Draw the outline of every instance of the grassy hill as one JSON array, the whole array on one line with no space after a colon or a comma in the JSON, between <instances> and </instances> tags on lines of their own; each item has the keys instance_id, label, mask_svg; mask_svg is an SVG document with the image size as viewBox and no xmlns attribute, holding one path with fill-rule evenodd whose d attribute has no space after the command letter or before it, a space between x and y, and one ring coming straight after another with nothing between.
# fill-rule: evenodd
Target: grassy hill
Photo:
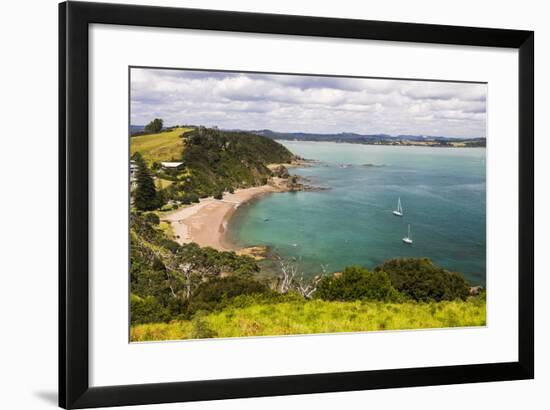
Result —
<instances>
[{"instance_id":1,"label":"grassy hill","mask_svg":"<svg viewBox=\"0 0 550 410\"><path fill-rule=\"evenodd\" d=\"M459 301L388 303L369 301L342 302L315 300L305 300L272 304L253 304L242 307L236 306L185 321L174 321L170 323L141 324L131 327L131 341L171 340L216 337L234 337L347 332L417 329L422 328L440 328L470 326L483 326L486 322L485 300L478 298L471 298L465 302Z\"/></svg>"},{"instance_id":2,"label":"grassy hill","mask_svg":"<svg viewBox=\"0 0 550 410\"><path fill-rule=\"evenodd\" d=\"M293 154L282 145L272 139L244 132L231 132L205 128L201 127L186 133L185 148L181 158L185 165L185 174L172 175L176 182L166 190L167 198L178 200L184 196L191 193L200 197L211 196L232 189L263 185L272 174L267 165L274 163L288 163L294 158ZM169 179L169 175L164 175L164 179Z\"/></svg>"},{"instance_id":3,"label":"grassy hill","mask_svg":"<svg viewBox=\"0 0 550 410\"><path fill-rule=\"evenodd\" d=\"M130 138L130 154L139 153L152 173L156 181L156 187L162 199L159 203L174 201L187 204L203 197L219 195L224 192L235 189L261 185L265 184L272 175L268 165L274 163L288 163L294 158L293 154L282 145L272 139L245 132L234 132L203 128L180 127L154 134L137 135ZM180 169L164 169L158 165L163 161L181 161L185 164Z\"/></svg>"},{"instance_id":4,"label":"grassy hill","mask_svg":"<svg viewBox=\"0 0 550 410\"><path fill-rule=\"evenodd\" d=\"M154 162L169 161L181 161L184 144L181 135L192 130L192 128L176 128L169 131L153 134L143 135L131 137L130 142L130 150L132 156L135 152L139 152L146 161L150 164Z\"/></svg>"}]
</instances>

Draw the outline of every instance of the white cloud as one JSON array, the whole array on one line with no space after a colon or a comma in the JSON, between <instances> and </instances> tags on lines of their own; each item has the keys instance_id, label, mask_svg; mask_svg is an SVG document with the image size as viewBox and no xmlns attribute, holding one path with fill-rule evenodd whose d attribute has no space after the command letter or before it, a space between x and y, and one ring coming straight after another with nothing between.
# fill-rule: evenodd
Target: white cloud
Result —
<instances>
[{"instance_id":1,"label":"white cloud","mask_svg":"<svg viewBox=\"0 0 550 410\"><path fill-rule=\"evenodd\" d=\"M145 124L155 117L162 117L167 125L177 124L216 125L222 128L257 129L269 128L278 131L297 131L318 133L353 132L369 134L382 133L393 135L403 134L440 135L462 137L484 137L486 120L486 84L379 79L236 73L201 71L146 69L131 69L131 124Z\"/></svg>"}]
</instances>

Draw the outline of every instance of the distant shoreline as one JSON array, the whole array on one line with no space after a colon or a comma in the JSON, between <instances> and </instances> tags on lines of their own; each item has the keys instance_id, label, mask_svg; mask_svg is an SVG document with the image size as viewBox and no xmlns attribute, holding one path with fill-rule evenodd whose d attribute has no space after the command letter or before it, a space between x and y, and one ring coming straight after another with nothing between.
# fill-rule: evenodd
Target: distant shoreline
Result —
<instances>
[{"instance_id":1,"label":"distant shoreline","mask_svg":"<svg viewBox=\"0 0 550 410\"><path fill-rule=\"evenodd\" d=\"M486 145L476 145L472 144L458 145L456 142L455 145L434 144L413 142L385 143L375 143L340 140L318 140L296 139L275 138L274 140L280 143L285 142L297 142L301 143L305 142L312 143L327 143L344 144L368 146L393 147L416 147L435 148L464 149L470 149L479 148L486 149Z\"/></svg>"}]
</instances>

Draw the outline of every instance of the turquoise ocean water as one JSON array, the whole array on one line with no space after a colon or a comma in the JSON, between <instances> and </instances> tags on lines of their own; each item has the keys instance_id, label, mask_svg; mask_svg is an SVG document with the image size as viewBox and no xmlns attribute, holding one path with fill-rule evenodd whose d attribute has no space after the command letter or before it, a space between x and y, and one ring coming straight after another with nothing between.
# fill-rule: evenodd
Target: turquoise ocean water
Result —
<instances>
[{"instance_id":1,"label":"turquoise ocean water","mask_svg":"<svg viewBox=\"0 0 550 410\"><path fill-rule=\"evenodd\" d=\"M308 178L313 185L330 188L324 191L269 194L240 207L229 223L229 238L242 246L267 245L275 253L286 259L295 258L304 273L311 275L321 272L321 264L328 265L328 271L338 271L349 265L356 264L371 268L385 260L397 257L428 257L441 266L461 273L473 284L485 284L486 254L486 188L484 148L442 148L379 146L323 142L279 141L295 154L319 161L310 167L294 168L290 172ZM411 224L413 245L406 245L401 241L407 232L407 224ZM393 215L392 210L396 208L399 196L405 213L402 218ZM266 261L263 266L268 270L277 268L274 262Z\"/></svg>"}]
</instances>

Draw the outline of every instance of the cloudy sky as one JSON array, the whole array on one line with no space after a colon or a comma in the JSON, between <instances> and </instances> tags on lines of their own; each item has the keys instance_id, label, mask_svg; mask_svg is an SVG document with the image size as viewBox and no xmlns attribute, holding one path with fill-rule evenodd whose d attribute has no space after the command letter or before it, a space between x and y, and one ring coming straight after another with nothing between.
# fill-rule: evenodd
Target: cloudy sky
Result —
<instances>
[{"instance_id":1,"label":"cloudy sky","mask_svg":"<svg viewBox=\"0 0 550 410\"><path fill-rule=\"evenodd\" d=\"M486 123L486 85L460 83L324 77L314 76L282 75L151 69L135 69L131 70L131 124L144 125L154 118L163 118L165 125L186 124L214 126L225 129L269 129L282 132L336 133L349 132L368 134L384 133L389 134L439 135L453 137L485 137Z\"/></svg>"}]
</instances>

